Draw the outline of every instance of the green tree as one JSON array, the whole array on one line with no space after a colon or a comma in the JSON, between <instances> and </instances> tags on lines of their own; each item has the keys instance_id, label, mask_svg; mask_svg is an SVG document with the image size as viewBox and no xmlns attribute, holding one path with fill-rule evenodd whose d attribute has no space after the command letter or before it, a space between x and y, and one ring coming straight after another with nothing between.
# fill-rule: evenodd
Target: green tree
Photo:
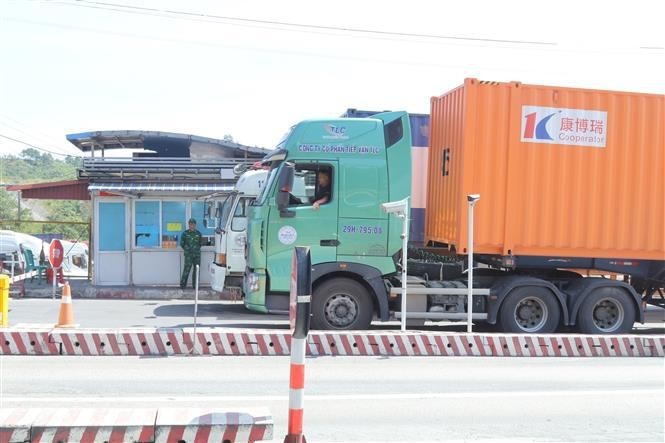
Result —
<instances>
[{"instance_id":1,"label":"green tree","mask_svg":"<svg viewBox=\"0 0 665 443\"><path fill-rule=\"evenodd\" d=\"M12 184L35 183L48 181L69 180L76 178L76 169L80 166L81 158L67 157L63 160L55 159L49 154L44 154L37 150L31 148L25 150L18 156L9 155L0 157L0 175L4 184ZM21 222L20 224L14 223L3 223L0 228L33 234L40 233L52 233L61 234L67 239L87 239L87 225L73 225L58 223L41 224ZM54 200L49 200L44 203L47 210L46 220L59 221L71 221L88 222L90 218L89 202ZM14 220L18 218L17 194L0 188L0 220ZM21 210L21 220L31 220L33 216L30 210L23 206Z\"/></svg>"},{"instance_id":2,"label":"green tree","mask_svg":"<svg viewBox=\"0 0 665 443\"><path fill-rule=\"evenodd\" d=\"M35 167L46 168L50 167L53 163L54 159L51 154L47 153L41 153L37 150L33 148L24 149L21 153L21 157L30 165Z\"/></svg>"},{"instance_id":3,"label":"green tree","mask_svg":"<svg viewBox=\"0 0 665 443\"><path fill-rule=\"evenodd\" d=\"M16 198L4 189L0 189L0 219L5 220L16 218L17 204Z\"/></svg>"},{"instance_id":4,"label":"green tree","mask_svg":"<svg viewBox=\"0 0 665 443\"><path fill-rule=\"evenodd\" d=\"M88 202L65 200L51 200L46 205L49 210L49 214L46 220L59 221L88 222L90 218L90 211ZM65 239L72 240L88 240L88 225L75 225L59 223L50 223L42 225L42 233L55 233L62 234Z\"/></svg>"},{"instance_id":5,"label":"green tree","mask_svg":"<svg viewBox=\"0 0 665 443\"><path fill-rule=\"evenodd\" d=\"M38 229L38 224L26 223L16 223L11 221L18 220L18 206L17 193L13 192L9 192L4 189L0 189L0 219L5 221L0 224L0 229L17 230L23 232L28 232L28 230L33 230ZM21 212L20 220L32 220L32 213L28 208L22 207Z\"/></svg>"}]
</instances>

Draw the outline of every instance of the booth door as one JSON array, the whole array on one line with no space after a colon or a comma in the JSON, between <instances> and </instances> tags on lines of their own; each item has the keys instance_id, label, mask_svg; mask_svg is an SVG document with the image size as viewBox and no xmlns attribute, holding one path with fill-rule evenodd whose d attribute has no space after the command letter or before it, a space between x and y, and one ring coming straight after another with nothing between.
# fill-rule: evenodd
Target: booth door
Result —
<instances>
[{"instance_id":1,"label":"booth door","mask_svg":"<svg viewBox=\"0 0 665 443\"><path fill-rule=\"evenodd\" d=\"M129 243L127 237L127 204L123 201L97 201L95 217L97 221L96 239L97 259L94 269L96 283L100 285L129 285Z\"/></svg>"}]
</instances>

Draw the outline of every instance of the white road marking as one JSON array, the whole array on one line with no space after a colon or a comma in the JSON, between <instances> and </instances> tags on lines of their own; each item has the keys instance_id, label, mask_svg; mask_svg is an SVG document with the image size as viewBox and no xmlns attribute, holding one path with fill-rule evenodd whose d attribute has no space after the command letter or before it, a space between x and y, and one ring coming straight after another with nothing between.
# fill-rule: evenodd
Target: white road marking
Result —
<instances>
[{"instance_id":1,"label":"white road marking","mask_svg":"<svg viewBox=\"0 0 665 443\"><path fill-rule=\"evenodd\" d=\"M599 390L530 391L476 392L441 393L363 394L305 395L307 401L383 400L454 399L493 398L518 397L524 398L533 397L600 396L624 396L645 395L664 396L665 389L657 388L655 389ZM288 395L248 396L147 396L125 397L79 397L13 397L4 395L3 403L15 402L72 403L127 403L150 402L198 402L241 401L288 401Z\"/></svg>"}]
</instances>

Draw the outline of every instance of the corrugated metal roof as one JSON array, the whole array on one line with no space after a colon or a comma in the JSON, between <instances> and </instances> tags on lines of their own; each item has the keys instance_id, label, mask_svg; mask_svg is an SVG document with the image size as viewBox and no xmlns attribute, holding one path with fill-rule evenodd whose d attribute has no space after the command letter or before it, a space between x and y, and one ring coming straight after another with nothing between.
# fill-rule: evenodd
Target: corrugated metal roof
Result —
<instances>
[{"instance_id":1,"label":"corrugated metal roof","mask_svg":"<svg viewBox=\"0 0 665 443\"><path fill-rule=\"evenodd\" d=\"M91 200L87 188L88 184L88 180L68 180L62 181L6 186L8 191L21 191L21 197L27 199L42 199L65 200Z\"/></svg>"},{"instance_id":2,"label":"corrugated metal roof","mask_svg":"<svg viewBox=\"0 0 665 443\"><path fill-rule=\"evenodd\" d=\"M142 192L230 192L234 189L233 185L218 183L93 183L87 188L91 191Z\"/></svg>"},{"instance_id":3,"label":"corrugated metal roof","mask_svg":"<svg viewBox=\"0 0 665 443\"><path fill-rule=\"evenodd\" d=\"M191 146L212 146L218 149L224 149L236 154L246 153L254 157L261 157L271 151L263 148L243 145L235 142L187 134L174 133L157 131L127 130L115 130L113 131L95 131L70 134L66 136L68 141L84 152L92 151L93 144L96 150L101 148L105 150L114 149L138 149L151 150L157 152L159 156L174 157L189 157Z\"/></svg>"}]
</instances>

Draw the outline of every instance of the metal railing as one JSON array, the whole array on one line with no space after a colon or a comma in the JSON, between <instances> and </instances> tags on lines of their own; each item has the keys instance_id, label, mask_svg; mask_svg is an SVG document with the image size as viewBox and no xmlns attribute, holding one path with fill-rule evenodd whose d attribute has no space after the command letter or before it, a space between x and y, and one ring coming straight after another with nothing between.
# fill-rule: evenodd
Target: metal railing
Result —
<instances>
[{"instance_id":1,"label":"metal railing","mask_svg":"<svg viewBox=\"0 0 665 443\"><path fill-rule=\"evenodd\" d=\"M78 170L78 179L107 179L111 178L128 179L141 179L145 180L156 179L176 179L180 178L195 179L220 179L222 170L232 171L235 166L246 163L251 163L256 160L240 158L212 159L174 158L165 157L117 158L87 158L83 160L82 169Z\"/></svg>"}]
</instances>

